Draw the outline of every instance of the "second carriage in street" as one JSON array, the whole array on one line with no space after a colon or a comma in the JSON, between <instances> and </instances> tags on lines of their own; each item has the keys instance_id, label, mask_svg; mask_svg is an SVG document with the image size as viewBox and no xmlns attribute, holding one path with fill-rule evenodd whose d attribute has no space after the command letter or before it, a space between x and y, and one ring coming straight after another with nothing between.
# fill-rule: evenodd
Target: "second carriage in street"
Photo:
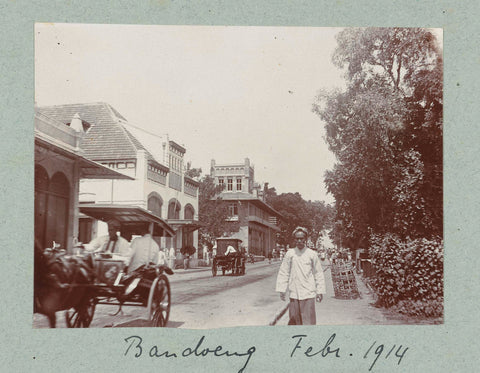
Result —
<instances>
[{"instance_id":1,"label":"second carriage in street","mask_svg":"<svg viewBox=\"0 0 480 373\"><path fill-rule=\"evenodd\" d=\"M227 274L229 272L233 275L245 275L246 271L245 267L246 261L246 256L241 244L242 240L234 238L225 238L217 238L217 255L213 258L212 267L212 275L215 277L220 269L223 275ZM229 252L228 247L233 248L234 252Z\"/></svg>"}]
</instances>

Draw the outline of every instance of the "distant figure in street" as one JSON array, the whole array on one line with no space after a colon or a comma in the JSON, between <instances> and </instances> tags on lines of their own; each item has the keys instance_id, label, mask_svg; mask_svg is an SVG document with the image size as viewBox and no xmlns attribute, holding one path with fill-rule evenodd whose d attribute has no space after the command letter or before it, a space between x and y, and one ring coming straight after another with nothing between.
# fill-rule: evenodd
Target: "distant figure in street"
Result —
<instances>
[{"instance_id":1,"label":"distant figure in street","mask_svg":"<svg viewBox=\"0 0 480 373\"><path fill-rule=\"evenodd\" d=\"M321 302L326 291L324 275L323 270L317 255L314 251L305 246L308 235L307 229L302 227L297 227L293 233L294 238L296 242L296 247L288 250L281 265L277 278L276 291L280 293L280 299L286 300L286 292L289 291L290 304L289 305L289 314L290 318L289 325L316 325L315 301Z\"/></svg>"},{"instance_id":2,"label":"distant figure in street","mask_svg":"<svg viewBox=\"0 0 480 373\"><path fill-rule=\"evenodd\" d=\"M84 245L85 249L92 252L97 253L107 253L114 254L118 256L128 264L128 262L132 253L130 245L126 239L118 235L121 225L119 221L115 220L110 220L107 222L108 226L108 235L100 236L94 239L89 243Z\"/></svg>"},{"instance_id":3,"label":"distant figure in street","mask_svg":"<svg viewBox=\"0 0 480 373\"><path fill-rule=\"evenodd\" d=\"M136 269L151 262L157 265L159 261L159 252L160 250L158 245L153 239L151 235L148 231L148 227L145 226L143 230L143 236L135 238L131 243L131 247L133 252L132 256L128 270L128 274L132 272Z\"/></svg>"},{"instance_id":4,"label":"distant figure in street","mask_svg":"<svg viewBox=\"0 0 480 373\"><path fill-rule=\"evenodd\" d=\"M175 269L175 266L176 252L175 248L171 247L168 253L168 265L171 269Z\"/></svg>"},{"instance_id":5,"label":"distant figure in street","mask_svg":"<svg viewBox=\"0 0 480 373\"><path fill-rule=\"evenodd\" d=\"M167 265L167 260L166 249L160 249L159 252L157 264L160 265Z\"/></svg>"},{"instance_id":6,"label":"distant figure in street","mask_svg":"<svg viewBox=\"0 0 480 373\"><path fill-rule=\"evenodd\" d=\"M273 253L272 255L272 251L269 251L268 254L268 258L269 264L271 264Z\"/></svg>"},{"instance_id":7,"label":"distant figure in street","mask_svg":"<svg viewBox=\"0 0 480 373\"><path fill-rule=\"evenodd\" d=\"M217 245L214 245L212 249L212 258L216 257L217 253Z\"/></svg>"},{"instance_id":8,"label":"distant figure in street","mask_svg":"<svg viewBox=\"0 0 480 373\"><path fill-rule=\"evenodd\" d=\"M235 248L233 246L229 245L227 248L226 253L225 251L225 256L229 255L230 254L235 254L236 252Z\"/></svg>"},{"instance_id":9,"label":"distant figure in street","mask_svg":"<svg viewBox=\"0 0 480 373\"><path fill-rule=\"evenodd\" d=\"M203 248L203 257L207 265L209 264L209 251L207 246L205 245Z\"/></svg>"}]
</instances>

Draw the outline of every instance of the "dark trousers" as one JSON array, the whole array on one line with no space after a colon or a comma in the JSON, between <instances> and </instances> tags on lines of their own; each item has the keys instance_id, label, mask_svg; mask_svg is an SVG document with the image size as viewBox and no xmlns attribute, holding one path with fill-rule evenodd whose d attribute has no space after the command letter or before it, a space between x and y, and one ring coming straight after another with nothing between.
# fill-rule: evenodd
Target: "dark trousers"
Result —
<instances>
[{"instance_id":1,"label":"dark trousers","mask_svg":"<svg viewBox=\"0 0 480 373\"><path fill-rule=\"evenodd\" d=\"M287 325L316 325L315 300L315 298L311 298L303 300L299 300L290 298L289 311L289 315L290 319Z\"/></svg>"}]
</instances>

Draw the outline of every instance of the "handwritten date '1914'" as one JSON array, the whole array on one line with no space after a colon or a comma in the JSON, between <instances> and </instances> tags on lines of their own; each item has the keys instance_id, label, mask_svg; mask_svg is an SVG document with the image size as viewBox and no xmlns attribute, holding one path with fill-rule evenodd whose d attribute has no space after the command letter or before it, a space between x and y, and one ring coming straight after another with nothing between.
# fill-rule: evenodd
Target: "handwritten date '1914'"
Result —
<instances>
[{"instance_id":1,"label":"handwritten date '1914'","mask_svg":"<svg viewBox=\"0 0 480 373\"><path fill-rule=\"evenodd\" d=\"M392 358L398 358L397 366L398 364L399 366L406 353L409 348L405 347L402 352L402 345L398 346L394 344L389 350L382 344L377 344L376 340L369 348L363 357L365 359L369 358L369 353L373 350L374 355L375 355L374 359L369 368L369 371L371 371L377 362L377 360L381 357L384 352L388 350L385 356L385 359ZM374 351L373 349L375 345L377 345Z\"/></svg>"}]
</instances>

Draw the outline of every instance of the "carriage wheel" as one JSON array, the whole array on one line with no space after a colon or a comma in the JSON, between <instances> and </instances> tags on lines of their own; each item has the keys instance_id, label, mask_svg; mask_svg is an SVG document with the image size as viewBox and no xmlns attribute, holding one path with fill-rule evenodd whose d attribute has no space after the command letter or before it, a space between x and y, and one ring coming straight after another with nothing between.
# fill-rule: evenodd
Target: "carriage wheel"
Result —
<instances>
[{"instance_id":1,"label":"carriage wheel","mask_svg":"<svg viewBox=\"0 0 480 373\"><path fill-rule=\"evenodd\" d=\"M66 323L68 328L88 328L92 321L94 316L96 304L95 298L88 298L87 300L72 310L71 314L68 310L65 313Z\"/></svg>"},{"instance_id":2,"label":"carriage wheel","mask_svg":"<svg viewBox=\"0 0 480 373\"><path fill-rule=\"evenodd\" d=\"M161 275L155 279L151 286L148 303L149 313L149 318L151 318L152 322L155 327L166 327L169 317L171 300L171 296L170 287L168 279L165 275Z\"/></svg>"},{"instance_id":3,"label":"carriage wheel","mask_svg":"<svg viewBox=\"0 0 480 373\"><path fill-rule=\"evenodd\" d=\"M217 274L217 268L216 263L213 263L212 268L212 274L214 278Z\"/></svg>"}]
</instances>

